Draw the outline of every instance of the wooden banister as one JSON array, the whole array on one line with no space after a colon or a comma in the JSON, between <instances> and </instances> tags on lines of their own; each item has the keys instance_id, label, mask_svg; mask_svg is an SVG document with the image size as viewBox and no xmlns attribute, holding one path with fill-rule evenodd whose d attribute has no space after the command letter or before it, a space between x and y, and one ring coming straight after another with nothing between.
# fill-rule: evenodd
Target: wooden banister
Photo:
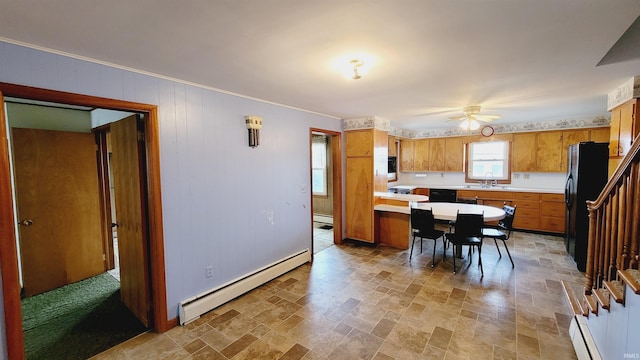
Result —
<instances>
[{"instance_id":1,"label":"wooden banister","mask_svg":"<svg viewBox=\"0 0 640 360\"><path fill-rule=\"evenodd\" d=\"M640 135L634 139L632 147L617 168L596 200L587 202L587 207L589 214L589 236L587 253L585 294L591 294L592 290L601 287L603 282L616 280L618 270L637 269L640 245Z\"/></svg>"}]
</instances>

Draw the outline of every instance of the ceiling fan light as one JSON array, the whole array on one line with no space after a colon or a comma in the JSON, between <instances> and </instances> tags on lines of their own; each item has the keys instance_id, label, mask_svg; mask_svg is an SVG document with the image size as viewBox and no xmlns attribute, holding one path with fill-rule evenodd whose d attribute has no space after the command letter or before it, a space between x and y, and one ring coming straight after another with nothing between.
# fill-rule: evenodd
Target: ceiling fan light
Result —
<instances>
[{"instance_id":1,"label":"ceiling fan light","mask_svg":"<svg viewBox=\"0 0 640 360\"><path fill-rule=\"evenodd\" d=\"M469 131L475 130L479 129L480 125L479 122L473 119L472 120L466 119L462 121L459 126L463 129Z\"/></svg>"}]
</instances>

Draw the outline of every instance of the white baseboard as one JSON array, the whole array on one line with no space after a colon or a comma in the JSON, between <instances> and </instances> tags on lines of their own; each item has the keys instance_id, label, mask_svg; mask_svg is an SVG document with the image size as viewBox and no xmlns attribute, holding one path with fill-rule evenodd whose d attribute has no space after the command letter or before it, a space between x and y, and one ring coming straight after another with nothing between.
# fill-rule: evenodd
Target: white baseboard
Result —
<instances>
[{"instance_id":1,"label":"white baseboard","mask_svg":"<svg viewBox=\"0 0 640 360\"><path fill-rule=\"evenodd\" d=\"M237 279L181 302L179 306L179 316L180 324L184 325L197 319L203 314L247 292L311 260L310 250L307 249L282 259Z\"/></svg>"}]
</instances>

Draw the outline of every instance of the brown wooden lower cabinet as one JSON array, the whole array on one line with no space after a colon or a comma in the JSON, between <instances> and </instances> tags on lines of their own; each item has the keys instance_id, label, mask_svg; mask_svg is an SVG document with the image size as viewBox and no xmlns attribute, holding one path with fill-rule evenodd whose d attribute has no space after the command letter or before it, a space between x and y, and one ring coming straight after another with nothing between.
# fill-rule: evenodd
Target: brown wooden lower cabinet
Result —
<instances>
[{"instance_id":1,"label":"brown wooden lower cabinet","mask_svg":"<svg viewBox=\"0 0 640 360\"><path fill-rule=\"evenodd\" d=\"M565 229L566 213L566 206L564 202L564 194L540 194L541 201L540 212L540 227L542 231L554 232L559 233L564 233Z\"/></svg>"},{"instance_id":2,"label":"brown wooden lower cabinet","mask_svg":"<svg viewBox=\"0 0 640 360\"><path fill-rule=\"evenodd\" d=\"M458 197L471 198L478 196L478 204L497 207L502 207L505 202L509 205L513 205L517 206L516 214L514 220L514 228L524 230L541 231L555 233L564 233L565 225L565 207L563 194L527 192L517 192L490 190L458 190Z\"/></svg>"}]
</instances>

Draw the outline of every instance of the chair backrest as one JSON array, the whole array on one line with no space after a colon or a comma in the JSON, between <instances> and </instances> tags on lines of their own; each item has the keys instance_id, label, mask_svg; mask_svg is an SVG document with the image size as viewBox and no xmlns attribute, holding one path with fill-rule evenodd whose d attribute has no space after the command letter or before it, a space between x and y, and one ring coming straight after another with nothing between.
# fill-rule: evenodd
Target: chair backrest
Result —
<instances>
[{"instance_id":1,"label":"chair backrest","mask_svg":"<svg viewBox=\"0 0 640 360\"><path fill-rule=\"evenodd\" d=\"M459 213L458 211L455 224L455 236L465 237L482 237L482 228L484 224L484 218L483 214L475 214Z\"/></svg>"},{"instance_id":2,"label":"chair backrest","mask_svg":"<svg viewBox=\"0 0 640 360\"><path fill-rule=\"evenodd\" d=\"M516 210L516 206L510 206L505 204L504 206L503 204L503 209L505 212L505 218L499 221L498 224L501 227L509 231L511 231L512 230L514 218Z\"/></svg>"},{"instance_id":3,"label":"chair backrest","mask_svg":"<svg viewBox=\"0 0 640 360\"><path fill-rule=\"evenodd\" d=\"M435 226L435 223L433 213L431 209L425 209L411 208L411 226L413 229L424 230L424 231L433 230Z\"/></svg>"}]
</instances>

